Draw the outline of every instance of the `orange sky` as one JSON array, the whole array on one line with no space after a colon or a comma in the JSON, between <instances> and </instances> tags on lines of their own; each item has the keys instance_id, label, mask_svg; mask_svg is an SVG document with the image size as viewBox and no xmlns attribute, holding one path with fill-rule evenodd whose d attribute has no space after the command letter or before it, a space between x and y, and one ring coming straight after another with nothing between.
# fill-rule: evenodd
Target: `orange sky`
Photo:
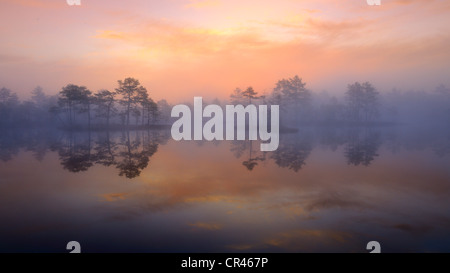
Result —
<instances>
[{"instance_id":1,"label":"orange sky","mask_svg":"<svg viewBox=\"0 0 450 273\"><path fill-rule=\"evenodd\" d=\"M93 91L103 88L115 89L117 80L130 76L138 78L155 99L191 100L195 94L209 98L227 96L236 87L254 86L258 92L270 92L277 80L297 74L307 82L307 86L317 92L324 90L334 93L341 93L349 82L371 80L381 92L395 87L420 89L433 88L440 83L449 85L450 57L450 2L445 0L383 0L380 7L368 6L365 0L340 1L336 0L303 1L299 0L231 0L103 1L81 0L81 6L68 6L65 0L0 0L0 84L17 92L24 99L36 85L41 85L47 93L55 94L67 83L85 85Z\"/></svg>"}]
</instances>

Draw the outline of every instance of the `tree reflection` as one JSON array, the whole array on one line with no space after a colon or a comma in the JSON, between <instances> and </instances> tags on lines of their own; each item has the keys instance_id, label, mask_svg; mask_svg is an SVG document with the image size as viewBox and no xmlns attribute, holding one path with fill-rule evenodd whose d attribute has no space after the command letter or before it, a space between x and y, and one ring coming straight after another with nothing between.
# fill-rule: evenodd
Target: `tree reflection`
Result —
<instances>
[{"instance_id":1,"label":"tree reflection","mask_svg":"<svg viewBox=\"0 0 450 273\"><path fill-rule=\"evenodd\" d=\"M0 135L0 160L4 161L5 162L11 160L15 154L16 155L19 151L20 147L20 139L18 135L13 131L3 131Z\"/></svg>"},{"instance_id":2,"label":"tree reflection","mask_svg":"<svg viewBox=\"0 0 450 273\"><path fill-rule=\"evenodd\" d=\"M151 139L147 139L146 143L142 143L141 136L139 132L134 132L134 136L130 136L130 131L126 131L122 137L118 154L118 157L121 158L116 165L120 172L119 173L120 176L124 176L131 179L136 177L140 175L141 171L147 167L151 156L157 151L158 144Z\"/></svg>"},{"instance_id":3,"label":"tree reflection","mask_svg":"<svg viewBox=\"0 0 450 273\"><path fill-rule=\"evenodd\" d=\"M377 152L381 144L380 135L378 132L365 128L362 130L350 130L348 137L348 142L345 151L345 155L347 159L348 164L350 165L359 166L357 165L369 166L377 156L379 156Z\"/></svg>"},{"instance_id":4,"label":"tree reflection","mask_svg":"<svg viewBox=\"0 0 450 273\"><path fill-rule=\"evenodd\" d=\"M143 169L149 166L150 158L157 150L159 141L166 141L167 134L152 133L143 131L122 131L121 136L112 137L111 132L108 131L95 134L97 141L92 141L91 132L79 133L70 133L63 135L59 142L54 145L54 149L58 151L62 167L71 172L82 172L87 170L96 164L108 167L113 166L119 170L119 176L123 176L130 179L138 177Z\"/></svg>"},{"instance_id":5,"label":"tree reflection","mask_svg":"<svg viewBox=\"0 0 450 273\"><path fill-rule=\"evenodd\" d=\"M262 153L253 149L253 142L255 141L247 140L245 141L234 141L231 143L231 147L230 151L234 154L235 157L239 159L240 158L245 154L246 150L248 150L248 159L242 162L242 165L246 167L248 171L252 171L258 164L259 161L265 161L266 159L266 153L264 152Z\"/></svg>"},{"instance_id":6,"label":"tree reflection","mask_svg":"<svg viewBox=\"0 0 450 273\"><path fill-rule=\"evenodd\" d=\"M377 159L381 145L385 145L384 152L397 153L403 150L418 152L429 150L433 152L440 158L446 158L450 153L450 133L446 131L435 132L427 130L415 130L395 128L368 127L336 127L304 128L298 133L281 133L278 149L272 152L260 152L260 141L231 141L230 151L245 169L249 171L259 170L262 163L274 164L279 167L298 172L306 165L313 148L326 148L327 153L341 153L342 157L349 165L358 166L370 166ZM29 151L39 161L43 160L48 150L58 153L61 166L66 170L76 173L88 171L95 165L107 167L117 170L117 174L130 179L138 177L144 169L149 166L151 157L157 152L159 145L166 144L171 137L170 130L92 131L63 131L42 128L30 130L4 130L0 136L0 161L8 161L19 155L21 151ZM199 149L220 149L221 144L212 146L206 145L197 147ZM176 143L178 149L182 150L184 146L180 143Z\"/></svg>"},{"instance_id":7,"label":"tree reflection","mask_svg":"<svg viewBox=\"0 0 450 273\"><path fill-rule=\"evenodd\" d=\"M280 144L277 150L272 153L271 157L279 167L291 169L297 173L306 163L305 162L312 150L312 139L310 135L305 133L301 134L293 134L285 135L280 138Z\"/></svg>"},{"instance_id":8,"label":"tree reflection","mask_svg":"<svg viewBox=\"0 0 450 273\"><path fill-rule=\"evenodd\" d=\"M436 140L433 144L433 149L436 154L440 157L442 158L450 154L450 133L447 133L447 135L440 138Z\"/></svg>"},{"instance_id":9,"label":"tree reflection","mask_svg":"<svg viewBox=\"0 0 450 273\"><path fill-rule=\"evenodd\" d=\"M230 150L237 159L239 159L244 153L247 148L247 141L232 141L231 144L231 148Z\"/></svg>"},{"instance_id":10,"label":"tree reflection","mask_svg":"<svg viewBox=\"0 0 450 273\"><path fill-rule=\"evenodd\" d=\"M73 133L69 133L66 139L62 143L59 147L58 152L60 158L61 164L63 168L71 172L80 172L87 171L94 163L91 156L91 135L89 131L87 138L84 134Z\"/></svg>"},{"instance_id":11,"label":"tree reflection","mask_svg":"<svg viewBox=\"0 0 450 273\"><path fill-rule=\"evenodd\" d=\"M257 143L256 147L259 147L260 142L256 141L235 141L231 142L231 151L237 159L241 158L248 150L248 156L246 160L241 163L250 171L254 170L259 163L264 161L268 158L272 159L279 167L291 169L297 172L301 169L312 150L312 137L308 134L286 134L281 137L279 146L277 150L273 152L262 152L258 149L253 147L253 142Z\"/></svg>"},{"instance_id":12,"label":"tree reflection","mask_svg":"<svg viewBox=\"0 0 450 273\"><path fill-rule=\"evenodd\" d=\"M252 142L254 141L249 141L249 156L248 160L244 161L242 164L250 171L251 171L255 168L254 167L258 165L258 161L263 161L266 159L265 155L267 154L263 152L262 155L255 154L254 150L253 152Z\"/></svg>"},{"instance_id":13,"label":"tree reflection","mask_svg":"<svg viewBox=\"0 0 450 273\"><path fill-rule=\"evenodd\" d=\"M95 154L95 163L98 164L105 166L109 166L117 164L116 163L115 158L115 154L117 150L117 145L115 141L111 140L109 131L107 131L105 136L100 135L96 146L94 149L96 153Z\"/></svg>"}]
</instances>

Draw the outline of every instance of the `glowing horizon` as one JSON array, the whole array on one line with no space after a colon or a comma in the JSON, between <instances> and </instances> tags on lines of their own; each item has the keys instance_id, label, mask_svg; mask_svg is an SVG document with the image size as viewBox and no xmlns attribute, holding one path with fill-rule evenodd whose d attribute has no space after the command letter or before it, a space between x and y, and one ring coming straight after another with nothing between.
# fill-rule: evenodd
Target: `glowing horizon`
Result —
<instances>
[{"instance_id":1,"label":"glowing horizon","mask_svg":"<svg viewBox=\"0 0 450 273\"><path fill-rule=\"evenodd\" d=\"M6 87L18 93L21 98L26 98L35 86L41 85L48 94L55 94L64 86L70 83L86 86L93 91L103 88L114 90L118 80L130 77L138 78L156 100L165 98L170 101L189 100L195 96L226 98L236 87L244 88L251 85L260 93L270 92L277 80L298 75L306 81L307 87L316 92L326 90L332 93L341 93L349 83L356 81L371 81L381 92L390 90L394 87L417 90L434 87L441 83L449 85L450 53L448 46L450 39L450 3L446 1L385 0L380 7L368 6L365 0L346 2L334 0L304 1L287 0L281 1L256 0L238 1L205 0L201 1L173 0L163 2L138 0L123 2L81 0L82 5L78 7L67 5L65 0L46 1L42 0L2 0L0 33L5 40L0 45L0 87Z\"/></svg>"}]
</instances>

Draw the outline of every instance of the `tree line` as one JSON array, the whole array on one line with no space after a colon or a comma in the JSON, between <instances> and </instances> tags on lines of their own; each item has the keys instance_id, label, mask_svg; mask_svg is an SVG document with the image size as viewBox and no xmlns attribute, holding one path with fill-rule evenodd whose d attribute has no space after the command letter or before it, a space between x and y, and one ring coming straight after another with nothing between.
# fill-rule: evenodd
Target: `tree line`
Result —
<instances>
[{"instance_id":1,"label":"tree line","mask_svg":"<svg viewBox=\"0 0 450 273\"><path fill-rule=\"evenodd\" d=\"M404 92L396 89L381 94L371 82L357 82L349 84L341 96L324 93L314 93L306 87L306 83L298 75L277 81L270 92L259 93L251 86L244 89L236 88L230 96L228 102L221 102L218 98L211 102L224 106L229 103L246 105L253 104L280 105L281 127L298 127L305 124L343 125L348 124L373 124L389 122L402 122L427 124L431 121L439 123L450 121L450 89L441 84L432 92L418 91L410 91ZM17 94L6 88L0 88L0 126L47 125L73 129L80 128L128 128L149 127L157 125L170 125L171 105L164 99L155 102L147 90L135 77L117 81L117 87L113 90L101 89L94 93L85 86L70 84L63 87L56 96L47 96L39 86L32 91L30 100L19 101Z\"/></svg>"},{"instance_id":2,"label":"tree line","mask_svg":"<svg viewBox=\"0 0 450 273\"><path fill-rule=\"evenodd\" d=\"M78 115L85 115L84 120L89 128L92 126L93 113L97 119L96 127L102 124L109 127L112 121L118 122L122 126L148 126L156 124L159 121L167 121L170 114L170 107L166 100L161 100L156 103L149 95L147 89L140 84L139 80L132 78L128 78L118 81L118 87L113 91L103 89L93 93L85 87L72 84L63 87L58 96L58 105L53 108L52 112L59 116L63 116L65 122L70 127L75 127Z\"/></svg>"},{"instance_id":3,"label":"tree line","mask_svg":"<svg viewBox=\"0 0 450 273\"><path fill-rule=\"evenodd\" d=\"M379 117L380 99L380 95L370 82L361 83L357 82L349 85L344 97L344 105L338 105L337 99L333 98L329 103L323 103L318 109L314 109L312 92L306 88L306 83L297 75L291 78L279 80L269 94L260 95L251 86L244 90L237 87L230 96L230 102L234 104L248 104L257 101L262 104L267 104L280 105L282 120L285 124L293 124L330 121L327 119L332 117L334 122L338 121L345 122L367 123L375 121Z\"/></svg>"},{"instance_id":4,"label":"tree line","mask_svg":"<svg viewBox=\"0 0 450 273\"><path fill-rule=\"evenodd\" d=\"M381 94L371 82L357 82L348 84L345 93L341 95L330 95L326 92L314 93L307 88L304 80L297 75L291 78L282 79L275 83L271 91L260 94L251 86L246 89L236 88L228 99L231 104L251 104L249 103L280 105L280 117L282 125L298 127L305 124L346 125L370 125L399 123L420 124L441 124L450 122L450 89L442 84L429 92L423 91L402 91L397 89Z\"/></svg>"},{"instance_id":5,"label":"tree line","mask_svg":"<svg viewBox=\"0 0 450 273\"><path fill-rule=\"evenodd\" d=\"M46 95L39 86L34 89L30 99L20 103L17 94L6 88L0 89L0 125L16 126L25 125L58 125L64 128L103 128L113 126L127 127L148 126L168 123L171 107L166 100L154 101L149 95L147 89L140 84L139 80L131 77L118 81L118 87L113 91L102 89L94 93L85 86L70 84L63 87L57 95L53 96Z\"/></svg>"}]
</instances>

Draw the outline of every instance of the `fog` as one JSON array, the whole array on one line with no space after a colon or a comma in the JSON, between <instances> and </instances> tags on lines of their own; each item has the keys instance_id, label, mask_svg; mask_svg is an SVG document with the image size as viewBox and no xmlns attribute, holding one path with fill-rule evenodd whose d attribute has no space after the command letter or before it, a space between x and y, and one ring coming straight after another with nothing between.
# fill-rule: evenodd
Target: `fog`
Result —
<instances>
[{"instance_id":1,"label":"fog","mask_svg":"<svg viewBox=\"0 0 450 273\"><path fill-rule=\"evenodd\" d=\"M449 152L450 89L441 84L422 91L394 89L382 92L376 88L376 84L368 82L354 82L347 85L347 91L339 95L334 95L324 91L319 92L308 89L306 82L298 76L278 80L270 92L261 93L251 87L236 87L226 99L205 99L204 104L215 104L225 109L227 105L280 105L280 144L273 153L259 152L260 141L249 140L247 115L245 140L231 141L230 152L250 171L260 163L269 160L278 165L298 172L306 162L313 148L320 144L335 150L345 146L343 155L348 164L369 166L378 156L378 150L383 144L390 146L392 151L405 147L428 147L443 157ZM64 169L74 172L85 171L96 164L115 166L128 178L136 178L148 165L149 160L157 151L158 145L167 142L171 137L170 129L175 120L171 115L172 104L163 99L155 102L146 89L135 77L117 81L117 88L111 91L104 89L94 92L83 86L68 84L56 95L49 95L39 86L32 90L29 100L20 101L14 91L3 87L0 91L0 125L2 129L1 152L3 161L8 161L22 148L26 147L37 152L37 158L42 158L47 150L59 152ZM193 101L184 101L186 105L193 109ZM209 141L196 140L200 147ZM203 117L203 123L211 119ZM216 145L221 141L213 140ZM180 142L180 150L184 147Z\"/></svg>"},{"instance_id":2,"label":"fog","mask_svg":"<svg viewBox=\"0 0 450 273\"><path fill-rule=\"evenodd\" d=\"M205 104L216 104L224 107L228 104L237 105L280 105L280 129L285 131L301 129L306 126L333 127L362 126L376 127L383 126L404 126L425 127L439 130L447 126L450 119L450 88L438 83L425 90L403 90L395 88L388 90L378 90L376 83L356 81L339 88L347 90L341 94L331 91L318 91L309 89L307 84L299 75L289 78L281 79L270 88L259 91L251 87L238 87L231 91L229 98L206 99ZM94 92L83 86L68 84L60 90L57 95L48 95L39 85L30 92L30 99L20 101L13 88L6 87L0 88L0 125L3 129L45 127L67 130L118 130L151 129L157 127L170 127L173 121L169 113L176 102L170 103L163 99L155 101L150 97L146 88L141 85L137 79L128 78L123 81L118 81L117 88L110 90L102 89ZM186 101L182 103L192 106L192 101Z\"/></svg>"},{"instance_id":3,"label":"fog","mask_svg":"<svg viewBox=\"0 0 450 273\"><path fill-rule=\"evenodd\" d=\"M376 83L357 81L349 83L342 94L311 90L302 78L295 76L278 80L270 91L262 92L249 86L236 87L227 98L204 99L204 104L229 105L280 105L280 132L279 145L275 151L260 151L261 140L205 141L174 141L170 129L175 119L170 116L172 107L181 102L193 108L193 100L175 102L152 99L147 90L137 79L129 78L117 81L115 89L92 91L87 87L69 83L56 95L49 95L40 86L31 91L29 100L20 101L13 89L1 88L0 93L0 170L2 174L0 197L0 215L9 221L1 229L0 240L5 242L0 248L0 252L46 251L55 252L65 251L65 243L75 239L80 241L85 252L115 251L120 252L209 251L306 252L364 252L366 243L374 239L381 241L383 252L428 251L448 251L448 204L449 186L450 130L449 126L450 94L448 87L438 84L426 90L379 90ZM173 240L181 236L190 240Z\"/></svg>"}]
</instances>

